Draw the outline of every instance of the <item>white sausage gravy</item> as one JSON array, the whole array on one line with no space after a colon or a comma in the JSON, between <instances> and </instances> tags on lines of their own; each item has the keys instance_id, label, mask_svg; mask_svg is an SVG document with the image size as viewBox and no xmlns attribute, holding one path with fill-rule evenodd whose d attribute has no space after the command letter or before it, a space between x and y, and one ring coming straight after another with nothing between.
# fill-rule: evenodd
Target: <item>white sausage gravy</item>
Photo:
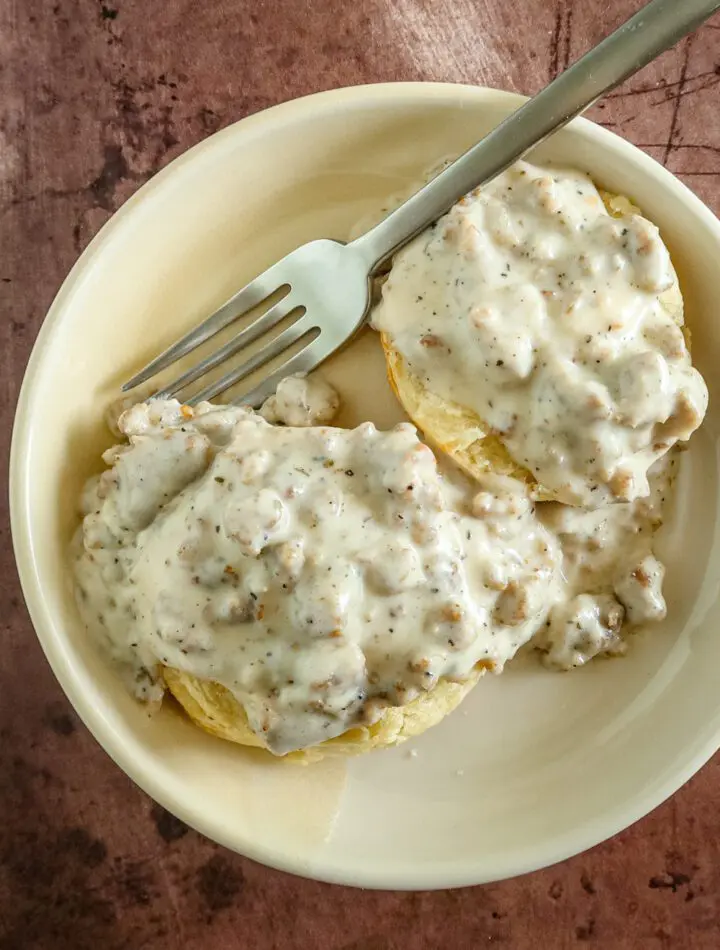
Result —
<instances>
[{"instance_id":1,"label":"white sausage gravy","mask_svg":"<svg viewBox=\"0 0 720 950\"><path fill-rule=\"evenodd\" d=\"M601 654L623 653L625 633L664 618L663 567L653 553L653 538L672 484L676 442L687 439L703 418L707 402L706 384L692 366L670 292L676 277L655 226L634 214L612 217L586 175L519 164L469 197L397 255L373 319L429 390L475 410L557 501L534 504L523 482L491 474L472 484L452 470L440 473L433 455L407 423L383 433L368 422L350 431L326 426L340 406L337 393L317 376L286 379L260 411L154 400L124 410L115 430L125 441L104 454L107 470L89 481L82 498L83 522L73 543L77 600L84 620L128 674L137 697L152 702L162 698L164 665L221 684L241 702L253 730L276 755L313 745L380 718L387 706L407 704L446 677L463 680L476 666L498 672L531 639L551 667L568 669Z\"/></svg>"},{"instance_id":2,"label":"white sausage gravy","mask_svg":"<svg viewBox=\"0 0 720 950\"><path fill-rule=\"evenodd\" d=\"M302 426L325 425L331 422L339 410L340 402L339 396L335 389L317 374L310 376L290 376L280 381L275 393L266 400L259 411L268 422L290 426Z\"/></svg>"},{"instance_id":3,"label":"white sausage gravy","mask_svg":"<svg viewBox=\"0 0 720 950\"><path fill-rule=\"evenodd\" d=\"M648 495L647 471L675 442L687 440L700 423L707 407L707 387L693 366L677 319L681 303L673 294L676 279L669 255L654 225L637 214L610 215L592 181L582 172L538 167L522 161L471 195L397 254L371 322L386 335L412 371L431 392L473 410L501 439L516 463L532 471L540 485L560 501L589 508Z\"/></svg>"},{"instance_id":4,"label":"white sausage gravy","mask_svg":"<svg viewBox=\"0 0 720 950\"><path fill-rule=\"evenodd\" d=\"M156 700L162 695L161 666L169 666L224 685L242 702L252 728L276 754L307 747L379 718L386 705L403 705L445 677L464 678L476 664L498 671L544 623L560 589L559 549L536 516L523 485L513 480L490 477L485 485L453 484L439 474L434 456L407 423L383 433L367 422L355 429L274 427L250 410L202 405L194 411L173 401L135 405L120 416L119 429L130 441L104 453L109 468L87 486L75 565L79 606L88 628L99 631L112 653L132 675L137 696Z\"/></svg>"},{"instance_id":5,"label":"white sausage gravy","mask_svg":"<svg viewBox=\"0 0 720 950\"><path fill-rule=\"evenodd\" d=\"M545 626L534 639L534 645L544 653L544 661L550 667L566 669L583 664L598 654L617 655L626 652L626 634L665 618L666 606L662 591L665 569L653 552L654 536L665 516L672 492L677 456L675 449L654 465L649 475L650 496L627 503L618 503L588 510L553 502L539 503L536 508L538 517L556 539L563 553L561 596L551 610Z\"/></svg>"}]
</instances>

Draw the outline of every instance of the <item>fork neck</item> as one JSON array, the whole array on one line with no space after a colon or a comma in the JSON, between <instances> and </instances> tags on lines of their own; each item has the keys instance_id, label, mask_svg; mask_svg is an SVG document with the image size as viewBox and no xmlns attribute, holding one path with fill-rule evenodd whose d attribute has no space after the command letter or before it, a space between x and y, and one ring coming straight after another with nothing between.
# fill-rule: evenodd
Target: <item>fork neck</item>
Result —
<instances>
[{"instance_id":1,"label":"fork neck","mask_svg":"<svg viewBox=\"0 0 720 950\"><path fill-rule=\"evenodd\" d=\"M445 213L465 194L493 179L531 149L583 111L600 97L626 79L698 26L720 7L720 0L652 0L646 6L506 119L429 183L368 232L352 242L353 248L362 254L371 273L377 273L396 250Z\"/></svg>"}]
</instances>

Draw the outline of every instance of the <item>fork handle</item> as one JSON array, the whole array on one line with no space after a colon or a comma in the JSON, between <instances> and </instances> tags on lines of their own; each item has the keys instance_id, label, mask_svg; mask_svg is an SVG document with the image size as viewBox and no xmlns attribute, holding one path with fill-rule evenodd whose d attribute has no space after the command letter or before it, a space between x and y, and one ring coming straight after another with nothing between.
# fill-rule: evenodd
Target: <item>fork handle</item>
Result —
<instances>
[{"instance_id":1,"label":"fork handle","mask_svg":"<svg viewBox=\"0 0 720 950\"><path fill-rule=\"evenodd\" d=\"M369 231L351 243L363 254L372 273L376 271L402 246L443 214L464 195L499 175L513 163L604 95L696 28L720 8L720 0L653 0L511 115L446 169Z\"/></svg>"}]
</instances>

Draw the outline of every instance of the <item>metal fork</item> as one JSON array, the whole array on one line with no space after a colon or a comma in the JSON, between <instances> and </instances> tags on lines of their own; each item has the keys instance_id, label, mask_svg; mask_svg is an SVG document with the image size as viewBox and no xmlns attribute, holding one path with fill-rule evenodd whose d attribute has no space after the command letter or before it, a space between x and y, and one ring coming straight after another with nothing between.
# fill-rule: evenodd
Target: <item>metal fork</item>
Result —
<instances>
[{"instance_id":1,"label":"metal fork","mask_svg":"<svg viewBox=\"0 0 720 950\"><path fill-rule=\"evenodd\" d=\"M258 407L287 375L310 372L351 338L365 321L371 302L371 281L397 250L443 214L466 193L494 178L527 152L694 29L720 7L720 0L653 0L558 77L370 231L348 244L332 240L316 240L297 248L242 288L211 316L152 361L122 387L125 392L151 379L280 290L290 288L286 295L223 346L163 387L156 397L181 396L196 381L268 333L294 311L302 310L301 316L250 357L184 401L192 404L214 398L278 357L301 340L306 344L236 403Z\"/></svg>"}]
</instances>

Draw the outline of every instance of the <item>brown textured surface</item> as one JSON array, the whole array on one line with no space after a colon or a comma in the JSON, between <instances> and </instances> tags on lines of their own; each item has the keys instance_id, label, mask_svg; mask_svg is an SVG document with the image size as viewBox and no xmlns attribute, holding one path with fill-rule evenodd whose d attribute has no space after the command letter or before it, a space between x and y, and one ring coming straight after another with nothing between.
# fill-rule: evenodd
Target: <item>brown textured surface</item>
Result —
<instances>
[{"instance_id":1,"label":"brown textured surface","mask_svg":"<svg viewBox=\"0 0 720 950\"><path fill-rule=\"evenodd\" d=\"M565 864L513 882L453 892L414 894L363 893L307 882L264 869L210 844L153 804L111 762L77 721L41 655L21 602L4 509L0 523L2 543L0 665L0 950L228 949L357 950L506 947L704 950L720 946L720 765L717 759L667 804L617 838ZM116 208L159 168L204 136L237 119L286 98L334 86L382 80L441 79L494 85L530 93L638 6L636 0L329 0L106 0L0 0L0 406L4 473L14 402L32 342L60 281L92 235ZM720 212L720 20L715 20L594 109L595 118L640 145L674 171L714 209Z\"/></svg>"}]
</instances>

